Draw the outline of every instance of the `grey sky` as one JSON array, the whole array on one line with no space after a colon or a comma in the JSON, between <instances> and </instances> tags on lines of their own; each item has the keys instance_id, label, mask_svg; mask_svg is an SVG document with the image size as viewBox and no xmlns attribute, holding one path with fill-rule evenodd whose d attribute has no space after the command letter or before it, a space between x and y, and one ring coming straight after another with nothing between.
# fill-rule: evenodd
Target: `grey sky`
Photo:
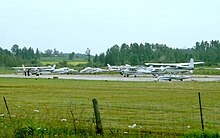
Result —
<instances>
[{"instance_id":1,"label":"grey sky","mask_svg":"<svg viewBox=\"0 0 220 138\"><path fill-rule=\"evenodd\" d=\"M92 54L104 52L109 48L116 44L120 45L123 43L154 43L165 44L170 47L185 48L193 47L197 41L202 41L219 40L220 34L220 14L219 10L220 0L0 0L0 47L6 49L10 49L14 44L18 44L21 48L25 46L27 47L38 48L42 51L55 48L60 51L67 52L85 53L86 48L90 48Z\"/></svg>"}]
</instances>

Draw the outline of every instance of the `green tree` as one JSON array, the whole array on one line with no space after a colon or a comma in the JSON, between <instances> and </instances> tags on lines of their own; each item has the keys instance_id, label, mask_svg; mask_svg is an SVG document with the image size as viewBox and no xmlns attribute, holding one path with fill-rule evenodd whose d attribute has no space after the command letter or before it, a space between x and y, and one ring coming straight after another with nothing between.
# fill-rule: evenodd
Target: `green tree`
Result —
<instances>
[{"instance_id":1,"label":"green tree","mask_svg":"<svg viewBox=\"0 0 220 138\"><path fill-rule=\"evenodd\" d=\"M98 56L98 60L100 64L100 66L105 66L106 65L105 60L105 55L106 54L102 53Z\"/></svg>"},{"instance_id":2,"label":"green tree","mask_svg":"<svg viewBox=\"0 0 220 138\"><path fill-rule=\"evenodd\" d=\"M106 55L106 60L107 64L118 65L120 64L120 60L118 59L120 59L119 54L120 56L120 49L118 45L114 45L114 46L107 50Z\"/></svg>"},{"instance_id":3,"label":"green tree","mask_svg":"<svg viewBox=\"0 0 220 138\"><path fill-rule=\"evenodd\" d=\"M68 64L67 60L62 60L64 61L59 62L59 66L63 67L67 67L68 65Z\"/></svg>"},{"instance_id":4,"label":"green tree","mask_svg":"<svg viewBox=\"0 0 220 138\"><path fill-rule=\"evenodd\" d=\"M87 57L87 61L90 65L91 63L91 51L88 47L85 52L85 53Z\"/></svg>"},{"instance_id":5,"label":"green tree","mask_svg":"<svg viewBox=\"0 0 220 138\"><path fill-rule=\"evenodd\" d=\"M74 60L75 58L75 53L73 52L69 54L69 60Z\"/></svg>"},{"instance_id":6,"label":"green tree","mask_svg":"<svg viewBox=\"0 0 220 138\"><path fill-rule=\"evenodd\" d=\"M130 56L130 49L128 45L124 43L124 45L123 43L120 49L120 54L119 61L120 59L120 64L124 64L122 65L126 64L130 64L129 60Z\"/></svg>"},{"instance_id":7,"label":"green tree","mask_svg":"<svg viewBox=\"0 0 220 138\"><path fill-rule=\"evenodd\" d=\"M93 65L94 63L97 67L99 63L98 60L98 55L96 53L95 56L93 59Z\"/></svg>"},{"instance_id":8,"label":"green tree","mask_svg":"<svg viewBox=\"0 0 220 138\"><path fill-rule=\"evenodd\" d=\"M14 44L11 49L13 55L18 55L20 50L18 45L16 44Z\"/></svg>"},{"instance_id":9,"label":"green tree","mask_svg":"<svg viewBox=\"0 0 220 138\"><path fill-rule=\"evenodd\" d=\"M37 47L36 52L36 59L40 59L40 53Z\"/></svg>"},{"instance_id":10,"label":"green tree","mask_svg":"<svg viewBox=\"0 0 220 138\"><path fill-rule=\"evenodd\" d=\"M44 52L46 56L51 57L53 52L54 51L50 49L46 49L48 50L44 50L46 51Z\"/></svg>"},{"instance_id":11,"label":"green tree","mask_svg":"<svg viewBox=\"0 0 220 138\"><path fill-rule=\"evenodd\" d=\"M56 48L54 48L53 53L54 56L58 56L59 55L59 51L56 50Z\"/></svg>"},{"instance_id":12,"label":"green tree","mask_svg":"<svg viewBox=\"0 0 220 138\"><path fill-rule=\"evenodd\" d=\"M140 60L139 49L139 45L136 43L132 44L130 46L130 61L131 65L136 65L140 64Z\"/></svg>"}]
</instances>

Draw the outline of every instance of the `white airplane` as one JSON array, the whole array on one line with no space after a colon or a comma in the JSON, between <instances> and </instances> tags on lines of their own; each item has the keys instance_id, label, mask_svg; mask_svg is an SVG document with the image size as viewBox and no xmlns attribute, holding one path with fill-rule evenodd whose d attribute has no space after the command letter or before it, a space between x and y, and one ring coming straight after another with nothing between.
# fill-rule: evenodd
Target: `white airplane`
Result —
<instances>
[{"instance_id":1,"label":"white airplane","mask_svg":"<svg viewBox=\"0 0 220 138\"><path fill-rule=\"evenodd\" d=\"M22 72L23 72L25 76L30 76L30 74L34 74L38 75L36 73L40 71L44 72L42 71L45 70L50 70L54 68L55 68L55 64L53 67L49 66L35 67L25 67L23 64L22 67L11 67L14 69L22 70Z\"/></svg>"},{"instance_id":2,"label":"white airplane","mask_svg":"<svg viewBox=\"0 0 220 138\"><path fill-rule=\"evenodd\" d=\"M107 64L108 71L115 72L120 72L121 68L118 66L112 66L109 64Z\"/></svg>"},{"instance_id":3,"label":"white airplane","mask_svg":"<svg viewBox=\"0 0 220 138\"><path fill-rule=\"evenodd\" d=\"M142 67L130 67L128 68L127 68L121 71L120 74L124 76L125 77L129 77L130 75L134 75L132 76L137 77L139 75L143 75L150 74L153 72L151 70L153 69L149 67L148 68Z\"/></svg>"},{"instance_id":4,"label":"white airplane","mask_svg":"<svg viewBox=\"0 0 220 138\"><path fill-rule=\"evenodd\" d=\"M76 73L79 71L73 69L67 68L69 67L63 67L65 68L61 68L52 70L52 73L67 74Z\"/></svg>"},{"instance_id":5,"label":"white airplane","mask_svg":"<svg viewBox=\"0 0 220 138\"><path fill-rule=\"evenodd\" d=\"M180 75L163 75L165 76L160 76L158 77L158 81L163 80L167 80L171 81L173 79L183 81L185 79L190 79L191 77L192 76Z\"/></svg>"},{"instance_id":6,"label":"white airplane","mask_svg":"<svg viewBox=\"0 0 220 138\"><path fill-rule=\"evenodd\" d=\"M195 59L191 58L189 63L145 63L145 65L160 66L164 66L175 67L179 69L188 68L188 69L192 69L192 65L194 69L194 65L199 64L203 64L206 62L194 62L194 60Z\"/></svg>"},{"instance_id":7,"label":"white airplane","mask_svg":"<svg viewBox=\"0 0 220 138\"><path fill-rule=\"evenodd\" d=\"M179 74L187 72L192 74L194 70L194 65L197 64L204 64L204 62L194 62L194 60L195 59L191 58L189 63L175 63L177 64L173 63L146 63L146 65L150 65L149 64L153 65L157 65L166 66L165 69L169 74L169 75L160 76L159 75L158 80L167 80L172 81L170 80L174 79L182 81L185 79L187 79L191 78L191 76L177 75L175 74Z\"/></svg>"},{"instance_id":8,"label":"white airplane","mask_svg":"<svg viewBox=\"0 0 220 138\"><path fill-rule=\"evenodd\" d=\"M155 67L151 66L148 68L151 68L151 74L155 77L157 77L164 74L166 70L166 67L163 66L159 67Z\"/></svg>"},{"instance_id":9,"label":"white airplane","mask_svg":"<svg viewBox=\"0 0 220 138\"><path fill-rule=\"evenodd\" d=\"M126 64L123 66L112 66L109 64L107 64L108 71L113 72L121 72L121 71L131 67L131 65Z\"/></svg>"},{"instance_id":10,"label":"white airplane","mask_svg":"<svg viewBox=\"0 0 220 138\"><path fill-rule=\"evenodd\" d=\"M172 74L187 72L193 73L195 63L196 64L204 64L204 62L194 62L194 60L195 59L191 58L189 63L145 63L145 65L159 66L164 67L162 66L166 66L165 69L170 73L174 73Z\"/></svg>"},{"instance_id":11,"label":"white airplane","mask_svg":"<svg viewBox=\"0 0 220 138\"><path fill-rule=\"evenodd\" d=\"M99 68L86 67L86 68L80 71L79 73L87 73L94 74L100 72L106 72L107 70Z\"/></svg>"}]
</instances>

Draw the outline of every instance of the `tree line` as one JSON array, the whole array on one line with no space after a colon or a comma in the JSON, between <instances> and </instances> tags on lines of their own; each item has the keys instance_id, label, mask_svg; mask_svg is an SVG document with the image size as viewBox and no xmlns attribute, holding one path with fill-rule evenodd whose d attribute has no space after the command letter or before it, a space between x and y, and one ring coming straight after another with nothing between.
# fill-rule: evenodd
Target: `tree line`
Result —
<instances>
[{"instance_id":1,"label":"tree line","mask_svg":"<svg viewBox=\"0 0 220 138\"><path fill-rule=\"evenodd\" d=\"M171 48L163 44L152 44L148 43L142 44L133 43L129 45L125 44L125 43L120 46L116 45L112 46L111 48L107 49L106 53L102 53L98 55L96 54L94 58L93 59L93 64L97 66L103 66L107 64L108 63L112 65L121 65L125 64L136 65L142 65L147 62L171 62L175 63L184 62L189 62L190 58L194 58L197 61L202 61L206 62L206 65L212 65L216 64L220 62L220 44L218 40L213 40L209 42L208 41L196 42L195 46L187 49Z\"/></svg>"},{"instance_id":2,"label":"tree line","mask_svg":"<svg viewBox=\"0 0 220 138\"><path fill-rule=\"evenodd\" d=\"M208 41L196 42L195 46L187 49L171 48L163 44L152 44L148 43L142 44L133 43L129 45L124 43L120 47L119 45L115 45L110 48L105 52L93 56L90 54L90 50L88 47L85 53L86 59L88 63L87 65L91 66L102 67L108 63L112 65L122 65L126 64L135 65L142 65L146 62L171 62L175 63L182 62L189 62L189 58L193 58L197 61L204 61L208 65L212 65L216 64L220 62L220 45L219 40L213 40L209 42ZM25 47L21 48L16 44L12 46L10 52L9 50L0 48L0 66L2 67L21 66L22 64L35 66L39 66L41 57L63 56L65 54L56 50L56 49L52 50L48 49L44 53L39 51L38 48L34 51L31 47L27 48ZM66 54L69 56L66 56L67 60L74 60L76 55L74 52Z\"/></svg>"}]
</instances>

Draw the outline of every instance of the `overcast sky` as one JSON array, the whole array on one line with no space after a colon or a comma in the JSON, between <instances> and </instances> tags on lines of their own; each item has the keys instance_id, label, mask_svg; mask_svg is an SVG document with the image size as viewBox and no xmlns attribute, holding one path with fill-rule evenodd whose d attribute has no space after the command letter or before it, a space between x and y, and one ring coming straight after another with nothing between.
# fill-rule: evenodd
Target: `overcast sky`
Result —
<instances>
[{"instance_id":1,"label":"overcast sky","mask_svg":"<svg viewBox=\"0 0 220 138\"><path fill-rule=\"evenodd\" d=\"M220 34L220 13L219 8L220 4L220 0L0 0L0 47L10 50L14 44L18 44L21 48L26 47L39 48L39 50L44 51L47 49L56 49L61 52L68 52L85 53L86 48L90 48L92 54L104 52L117 43L120 47L122 43L154 43L165 44L170 47L181 48L190 48L194 46L196 42L216 40L219 40Z\"/></svg>"}]
</instances>

